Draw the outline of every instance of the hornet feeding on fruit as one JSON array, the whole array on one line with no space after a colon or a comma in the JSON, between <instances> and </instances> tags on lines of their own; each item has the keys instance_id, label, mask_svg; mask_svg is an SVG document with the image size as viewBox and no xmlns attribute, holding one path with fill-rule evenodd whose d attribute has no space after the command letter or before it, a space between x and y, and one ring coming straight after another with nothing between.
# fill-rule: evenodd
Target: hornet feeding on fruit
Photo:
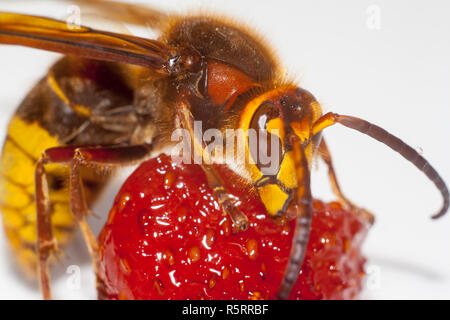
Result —
<instances>
[{"instance_id":1,"label":"hornet feeding on fruit","mask_svg":"<svg viewBox=\"0 0 450 320\"><path fill-rule=\"evenodd\" d=\"M96 195L107 182L102 169L139 163L162 152L170 152L176 143L170 138L175 130L182 129L188 132L193 151L190 157L202 159L201 165L223 211L231 217L237 233L247 228L247 217L235 207L239 199L230 192L227 185L233 184L258 196L275 224L296 218L296 227L289 260L278 293L280 299L287 298L299 274L309 237L312 206L310 174L313 157L322 157L329 169L329 178L335 194L344 207L353 208L368 221L373 221L371 213L354 205L341 192L326 143L322 137L323 130L337 123L374 138L399 153L418 168L436 185L444 200L442 208L433 218L441 217L449 208L449 192L443 180L431 165L415 150L385 130L362 119L330 112L323 114L320 104L311 93L292 82L283 79L279 64L267 46L252 32L224 19L203 15L169 15L146 7L115 2L78 0L72 2L84 5L115 21L150 27L161 35L156 40L92 29L48 18L12 13L0 13L0 43L26 46L60 53L64 55L34 87L20 105L10 121L0 164L0 207L7 236L19 263L27 273L38 273L44 298L51 298L49 260L57 248L67 245L77 225L81 231L96 269L97 265L97 241L86 219ZM214 129L224 133L227 129L240 130L246 161L234 164L220 162L195 133L196 122L202 123L202 131ZM274 170L266 171L266 164L259 160L258 153L262 147L277 160ZM249 135L252 130L266 133L251 140ZM276 149L269 148L268 140L277 140ZM226 143L223 148L236 148Z\"/></svg>"}]
</instances>

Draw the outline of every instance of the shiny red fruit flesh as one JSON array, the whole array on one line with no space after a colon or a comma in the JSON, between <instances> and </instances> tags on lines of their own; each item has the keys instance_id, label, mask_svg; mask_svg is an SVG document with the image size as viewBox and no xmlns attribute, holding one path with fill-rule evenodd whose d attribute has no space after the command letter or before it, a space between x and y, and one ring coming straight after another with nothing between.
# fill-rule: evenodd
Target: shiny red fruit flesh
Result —
<instances>
[{"instance_id":1,"label":"shiny red fruit flesh","mask_svg":"<svg viewBox=\"0 0 450 320\"><path fill-rule=\"evenodd\" d=\"M112 299L275 299L289 256L293 231L293 221L283 225L276 224L265 212L263 205L254 196L243 199L239 207L248 217L250 225L247 231L234 233L231 220L221 210L210 189L200 166L194 165L175 165L168 156L161 156L144 163L127 179L116 198L108 220L99 238L100 250L100 263L98 275L101 284L100 297ZM361 290L364 273L363 267L365 260L361 254L360 247L368 229L367 224L350 212L346 211L337 203L325 204L315 199L311 235L305 260L298 279L289 299L350 299L356 297Z\"/></svg>"}]
</instances>

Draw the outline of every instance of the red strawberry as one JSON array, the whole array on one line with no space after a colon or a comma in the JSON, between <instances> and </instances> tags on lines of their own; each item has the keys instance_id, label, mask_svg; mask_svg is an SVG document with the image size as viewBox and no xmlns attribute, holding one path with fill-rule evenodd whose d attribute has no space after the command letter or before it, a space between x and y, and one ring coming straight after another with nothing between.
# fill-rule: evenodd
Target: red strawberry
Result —
<instances>
[{"instance_id":1,"label":"red strawberry","mask_svg":"<svg viewBox=\"0 0 450 320\"><path fill-rule=\"evenodd\" d=\"M291 245L293 221L284 226L275 224L265 213L264 206L255 198L246 199L239 207L249 218L250 225L247 231L233 234L231 220L221 210L210 189L199 165L175 165L168 156L161 156L144 163L127 179L116 198L108 220L99 238L100 247L99 294L101 298L120 299L275 299L289 255ZM325 204L315 200L311 236L305 260L298 280L291 295L290 299L352 299L361 291L364 259L359 249L368 229L366 224L336 203Z\"/></svg>"}]
</instances>

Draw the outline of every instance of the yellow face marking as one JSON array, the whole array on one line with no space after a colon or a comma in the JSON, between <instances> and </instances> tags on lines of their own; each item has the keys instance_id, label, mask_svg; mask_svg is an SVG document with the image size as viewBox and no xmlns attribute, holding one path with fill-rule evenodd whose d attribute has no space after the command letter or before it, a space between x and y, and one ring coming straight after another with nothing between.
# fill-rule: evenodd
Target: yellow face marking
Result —
<instances>
[{"instance_id":1,"label":"yellow face marking","mask_svg":"<svg viewBox=\"0 0 450 320\"><path fill-rule=\"evenodd\" d=\"M253 181L257 181L263 177L263 175L259 168L255 165L254 165L249 166L249 167L251 178ZM250 153L248 153L248 157L252 157Z\"/></svg>"},{"instance_id":2,"label":"yellow face marking","mask_svg":"<svg viewBox=\"0 0 450 320\"><path fill-rule=\"evenodd\" d=\"M284 124L281 118L279 117L272 119L267 122L267 128L266 128L269 133L276 134L283 142L285 135L284 128ZM278 135L277 133L278 131Z\"/></svg>"},{"instance_id":3,"label":"yellow face marking","mask_svg":"<svg viewBox=\"0 0 450 320\"><path fill-rule=\"evenodd\" d=\"M239 128L247 132L254 114L263 102L281 94L282 93L295 88L294 86L286 86L278 88L269 91L255 98L248 103L247 104L242 112L239 125Z\"/></svg>"},{"instance_id":4,"label":"yellow face marking","mask_svg":"<svg viewBox=\"0 0 450 320\"><path fill-rule=\"evenodd\" d=\"M284 124L281 118L277 116L277 118L272 119L267 122L267 126L266 128L269 133L276 135L280 139L281 145L284 149L284 145L285 133Z\"/></svg>"},{"instance_id":5,"label":"yellow face marking","mask_svg":"<svg viewBox=\"0 0 450 320\"><path fill-rule=\"evenodd\" d=\"M269 215L273 217L277 215L278 212L282 210L285 204L289 197L278 185L274 184L269 184L264 186L257 188L260 198L266 209Z\"/></svg>"},{"instance_id":6,"label":"yellow face marking","mask_svg":"<svg viewBox=\"0 0 450 320\"><path fill-rule=\"evenodd\" d=\"M277 176L277 180L281 182L285 187L289 188L293 188L297 187L297 179L295 173L295 165L293 157L293 153L294 152L290 151L285 154L278 173Z\"/></svg>"},{"instance_id":7,"label":"yellow face marking","mask_svg":"<svg viewBox=\"0 0 450 320\"><path fill-rule=\"evenodd\" d=\"M294 86L284 86L268 91L263 94L258 96L252 100L247 104L242 112L239 124L239 129L243 130L245 141L246 146L245 150L246 154L246 159L251 159L255 164L255 161L249 151L248 140L248 131L252 119L256 110L260 107L263 102L279 95L282 93L295 88ZM258 180L263 176L261 172L257 166L253 164L248 166L251 177L254 182ZM284 128L282 124L280 124L281 118L280 121L269 121L270 125L268 123L268 129L272 130L274 129L278 129L280 133L279 135L284 135ZM284 139L281 139L283 144Z\"/></svg>"},{"instance_id":8,"label":"yellow face marking","mask_svg":"<svg viewBox=\"0 0 450 320\"><path fill-rule=\"evenodd\" d=\"M295 191L300 198L304 191L304 186L300 185L304 179L305 171L298 165L301 163L300 152L293 150L284 154L279 170L275 178L278 184L268 184L257 189L261 199L269 215L274 216L286 209L286 201L290 201L291 192ZM288 124L297 137L303 142L309 142L305 149L306 160L311 167L313 154L315 147L312 141L310 141L314 134L312 128L313 124L322 116L322 110L320 104L314 101L309 104L311 114ZM267 101L275 103L278 96L283 95L286 91L294 89L294 87L286 86L269 91L251 100L245 107L241 115L239 124L239 128L243 130L246 136L247 151L248 149L248 132L252 119L260 106ZM270 133L275 134L280 138L284 151L285 135L285 124L280 116L268 121L266 129ZM262 173L256 165L253 165L248 168L252 174L252 178L255 183L263 177ZM289 194L283 191L288 189ZM282 190L279 185L283 186ZM274 130L278 130L277 134Z\"/></svg>"}]
</instances>

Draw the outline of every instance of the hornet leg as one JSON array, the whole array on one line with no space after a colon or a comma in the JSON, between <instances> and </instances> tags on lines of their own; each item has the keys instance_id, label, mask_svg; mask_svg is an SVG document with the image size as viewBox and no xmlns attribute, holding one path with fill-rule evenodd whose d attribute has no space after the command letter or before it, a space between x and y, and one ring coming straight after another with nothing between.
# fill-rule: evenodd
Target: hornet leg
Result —
<instances>
[{"instance_id":1,"label":"hornet leg","mask_svg":"<svg viewBox=\"0 0 450 320\"><path fill-rule=\"evenodd\" d=\"M49 193L45 173L45 164L55 163L70 166L70 191L71 207L72 213L79 225L90 254L93 260L94 267L95 271L97 267L97 241L86 219L86 215L90 213L83 190L83 186L79 168L86 166L96 168L100 170L110 166L119 166L130 165L142 161L149 156L151 149L151 145L140 145L138 146L108 147L93 148L65 147L57 147L46 150L41 158L37 163L35 176L36 184L37 217L38 231L38 246L39 268L38 272L44 299L51 299L50 279L50 275L48 267L48 259L52 253L57 249L57 244L52 232L52 227L50 213L50 206Z\"/></svg>"}]
</instances>

